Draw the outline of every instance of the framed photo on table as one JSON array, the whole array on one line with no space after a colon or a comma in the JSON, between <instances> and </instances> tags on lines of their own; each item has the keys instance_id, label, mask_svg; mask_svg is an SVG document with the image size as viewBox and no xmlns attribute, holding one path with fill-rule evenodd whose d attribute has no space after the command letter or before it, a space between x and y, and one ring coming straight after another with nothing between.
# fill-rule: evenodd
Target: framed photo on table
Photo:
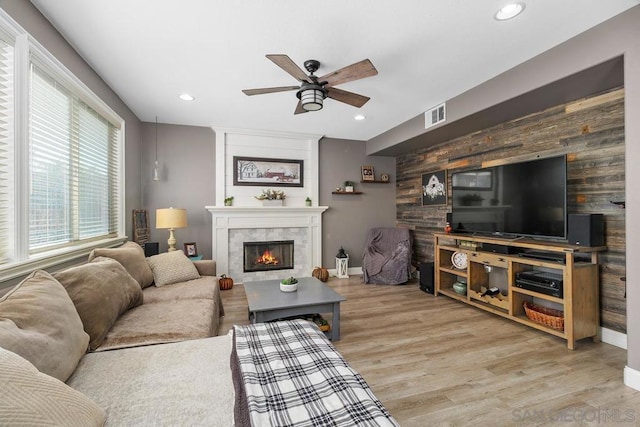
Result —
<instances>
[{"instance_id":1,"label":"framed photo on table","mask_svg":"<svg viewBox=\"0 0 640 427\"><path fill-rule=\"evenodd\" d=\"M197 246L195 242L190 242L188 243L184 243L184 247L186 256L189 257L197 257L198 255Z\"/></svg>"},{"instance_id":2,"label":"framed photo on table","mask_svg":"<svg viewBox=\"0 0 640 427\"><path fill-rule=\"evenodd\" d=\"M374 170L373 166L369 165L363 165L361 169L362 177L362 181L375 181Z\"/></svg>"}]
</instances>

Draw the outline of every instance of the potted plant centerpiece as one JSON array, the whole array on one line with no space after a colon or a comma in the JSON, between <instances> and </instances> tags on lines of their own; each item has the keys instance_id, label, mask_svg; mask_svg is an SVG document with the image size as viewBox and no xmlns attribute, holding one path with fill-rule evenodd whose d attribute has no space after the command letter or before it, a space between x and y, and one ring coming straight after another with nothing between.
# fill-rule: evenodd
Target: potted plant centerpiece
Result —
<instances>
[{"instance_id":1,"label":"potted plant centerpiece","mask_svg":"<svg viewBox=\"0 0 640 427\"><path fill-rule=\"evenodd\" d=\"M345 192L353 192L354 190L354 183L351 181L345 181L344 184L345 188Z\"/></svg>"},{"instance_id":2,"label":"potted plant centerpiece","mask_svg":"<svg viewBox=\"0 0 640 427\"><path fill-rule=\"evenodd\" d=\"M286 200L286 196L284 192L280 190L268 189L262 191L262 194L257 196L253 196L258 200L262 200L263 206L282 206L285 198Z\"/></svg>"},{"instance_id":3,"label":"potted plant centerpiece","mask_svg":"<svg viewBox=\"0 0 640 427\"><path fill-rule=\"evenodd\" d=\"M298 281L297 279L292 276L291 277L284 279L280 282L280 290L284 292L292 292L297 291Z\"/></svg>"}]
</instances>

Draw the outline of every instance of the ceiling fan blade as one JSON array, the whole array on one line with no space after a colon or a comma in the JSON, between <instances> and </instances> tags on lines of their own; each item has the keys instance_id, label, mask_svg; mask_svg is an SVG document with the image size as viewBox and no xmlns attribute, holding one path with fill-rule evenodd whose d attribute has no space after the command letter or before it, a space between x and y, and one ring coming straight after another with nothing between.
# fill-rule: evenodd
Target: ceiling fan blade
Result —
<instances>
[{"instance_id":1,"label":"ceiling fan blade","mask_svg":"<svg viewBox=\"0 0 640 427\"><path fill-rule=\"evenodd\" d=\"M325 86L333 86L355 80L377 75L378 71L374 66L369 59L366 59L335 71L319 78L319 82L327 82Z\"/></svg>"},{"instance_id":2,"label":"ceiling fan blade","mask_svg":"<svg viewBox=\"0 0 640 427\"><path fill-rule=\"evenodd\" d=\"M295 115L303 113L307 113L308 111L303 109L301 101L299 101L297 105L294 113Z\"/></svg>"},{"instance_id":3,"label":"ceiling fan blade","mask_svg":"<svg viewBox=\"0 0 640 427\"><path fill-rule=\"evenodd\" d=\"M360 108L371 98L359 94L339 89L332 87L327 87L327 96L338 101Z\"/></svg>"},{"instance_id":4,"label":"ceiling fan blade","mask_svg":"<svg viewBox=\"0 0 640 427\"><path fill-rule=\"evenodd\" d=\"M265 56L289 74L301 82L309 82L309 79L306 73L297 65L285 54L271 54Z\"/></svg>"},{"instance_id":5,"label":"ceiling fan blade","mask_svg":"<svg viewBox=\"0 0 640 427\"><path fill-rule=\"evenodd\" d=\"M300 86L287 86L285 87L278 87L266 88L252 89L242 90L242 92L249 96L263 94L280 92L300 89Z\"/></svg>"}]
</instances>

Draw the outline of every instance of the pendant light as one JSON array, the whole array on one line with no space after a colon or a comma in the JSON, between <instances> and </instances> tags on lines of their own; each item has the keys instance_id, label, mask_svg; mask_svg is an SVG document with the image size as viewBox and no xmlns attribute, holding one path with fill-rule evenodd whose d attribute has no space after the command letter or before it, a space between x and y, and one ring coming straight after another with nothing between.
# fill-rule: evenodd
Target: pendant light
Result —
<instances>
[{"instance_id":1,"label":"pendant light","mask_svg":"<svg viewBox=\"0 0 640 427\"><path fill-rule=\"evenodd\" d=\"M157 115L155 118L155 160L153 172L153 181L160 181L160 172L158 160L158 138L157 134L158 130L158 124Z\"/></svg>"}]
</instances>

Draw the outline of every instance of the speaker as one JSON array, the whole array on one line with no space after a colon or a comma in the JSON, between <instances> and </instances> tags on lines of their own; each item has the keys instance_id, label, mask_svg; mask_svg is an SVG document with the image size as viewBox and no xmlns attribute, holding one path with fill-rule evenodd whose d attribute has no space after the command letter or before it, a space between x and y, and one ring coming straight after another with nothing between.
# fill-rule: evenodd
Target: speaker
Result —
<instances>
[{"instance_id":1,"label":"speaker","mask_svg":"<svg viewBox=\"0 0 640 427\"><path fill-rule=\"evenodd\" d=\"M447 222L453 226L453 224L451 224L452 220L452 213L446 213L446 222Z\"/></svg>"},{"instance_id":2,"label":"speaker","mask_svg":"<svg viewBox=\"0 0 640 427\"><path fill-rule=\"evenodd\" d=\"M430 294L434 294L434 262L427 262L419 264L420 282L420 289Z\"/></svg>"},{"instance_id":3,"label":"speaker","mask_svg":"<svg viewBox=\"0 0 640 427\"><path fill-rule=\"evenodd\" d=\"M604 246L605 242L604 225L604 214L568 214L568 242L573 245L588 246Z\"/></svg>"},{"instance_id":4,"label":"speaker","mask_svg":"<svg viewBox=\"0 0 640 427\"><path fill-rule=\"evenodd\" d=\"M159 254L159 243L157 242L146 242L144 245L144 249L145 257L148 257Z\"/></svg>"}]
</instances>

